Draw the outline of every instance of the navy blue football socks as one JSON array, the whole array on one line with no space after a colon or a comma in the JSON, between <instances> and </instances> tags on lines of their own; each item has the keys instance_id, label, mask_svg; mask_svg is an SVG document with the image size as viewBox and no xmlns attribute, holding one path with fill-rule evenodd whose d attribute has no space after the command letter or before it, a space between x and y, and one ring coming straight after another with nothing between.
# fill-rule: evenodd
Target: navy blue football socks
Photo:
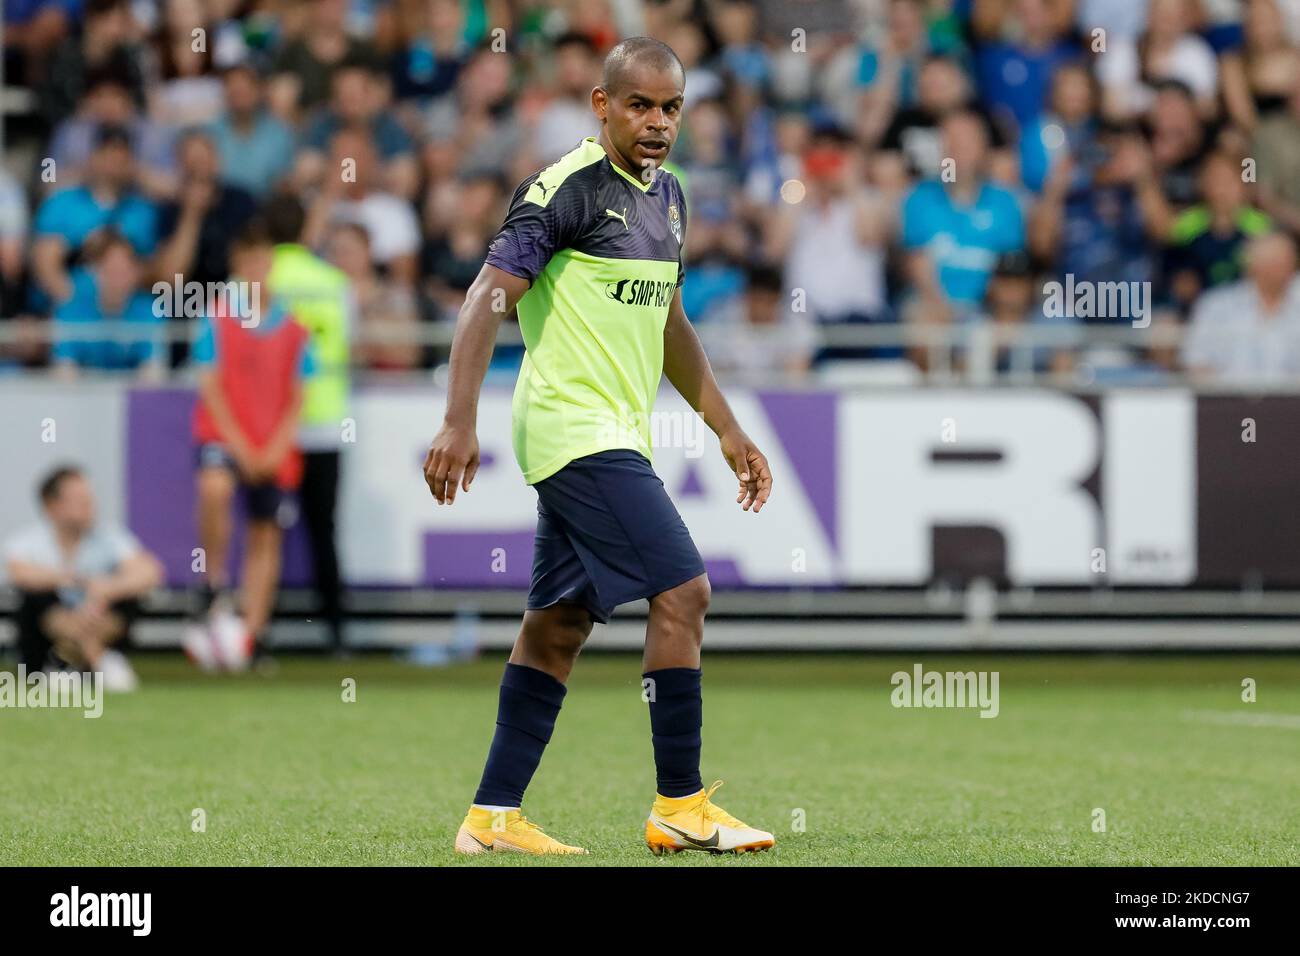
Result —
<instances>
[{"instance_id":1,"label":"navy blue football socks","mask_svg":"<svg viewBox=\"0 0 1300 956\"><path fill-rule=\"evenodd\" d=\"M566 691L565 685L544 671L508 662L501 682L496 728L486 764L474 802L478 806L520 807L524 793L539 764L545 748L551 737Z\"/></svg>"},{"instance_id":2,"label":"navy blue football socks","mask_svg":"<svg viewBox=\"0 0 1300 956\"><path fill-rule=\"evenodd\" d=\"M702 670L697 668L667 668L644 673L643 678L654 683L643 685L649 704L658 793L666 797L683 797L699 792L703 787L700 771L702 715Z\"/></svg>"}]
</instances>

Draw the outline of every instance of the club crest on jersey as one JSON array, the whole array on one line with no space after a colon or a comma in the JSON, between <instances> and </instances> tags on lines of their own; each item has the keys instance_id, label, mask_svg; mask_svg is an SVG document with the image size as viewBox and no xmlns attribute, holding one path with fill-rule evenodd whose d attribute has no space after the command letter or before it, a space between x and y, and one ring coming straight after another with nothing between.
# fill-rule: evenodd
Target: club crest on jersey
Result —
<instances>
[{"instance_id":1,"label":"club crest on jersey","mask_svg":"<svg viewBox=\"0 0 1300 956\"><path fill-rule=\"evenodd\" d=\"M669 204L667 212L669 227L674 236L680 244L682 240L682 228L680 216L676 202Z\"/></svg>"}]
</instances>

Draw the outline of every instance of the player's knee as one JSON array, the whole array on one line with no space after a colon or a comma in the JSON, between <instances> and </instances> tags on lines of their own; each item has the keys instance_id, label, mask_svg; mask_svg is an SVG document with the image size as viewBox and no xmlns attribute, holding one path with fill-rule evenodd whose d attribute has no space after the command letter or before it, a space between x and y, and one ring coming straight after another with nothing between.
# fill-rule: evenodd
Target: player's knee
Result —
<instances>
[{"instance_id":1,"label":"player's knee","mask_svg":"<svg viewBox=\"0 0 1300 956\"><path fill-rule=\"evenodd\" d=\"M711 587L706 575L701 575L658 595L654 600L658 610L681 622L697 622L702 621L709 607L711 596Z\"/></svg>"},{"instance_id":2,"label":"player's knee","mask_svg":"<svg viewBox=\"0 0 1300 956\"><path fill-rule=\"evenodd\" d=\"M568 659L576 657L592 629L592 619L584 608L567 605L557 605L538 613L530 612L526 616L522 635L531 653L551 659Z\"/></svg>"},{"instance_id":3,"label":"player's knee","mask_svg":"<svg viewBox=\"0 0 1300 956\"><path fill-rule=\"evenodd\" d=\"M200 500L207 503L216 504L229 503L233 498L235 490L235 483L233 475L226 469L222 468L206 467L199 471L197 483L197 490Z\"/></svg>"}]
</instances>

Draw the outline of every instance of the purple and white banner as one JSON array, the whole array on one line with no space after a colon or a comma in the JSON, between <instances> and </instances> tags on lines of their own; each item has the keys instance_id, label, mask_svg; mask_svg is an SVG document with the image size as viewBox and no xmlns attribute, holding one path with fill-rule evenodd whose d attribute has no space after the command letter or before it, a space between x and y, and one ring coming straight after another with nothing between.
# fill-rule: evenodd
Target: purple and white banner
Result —
<instances>
[{"instance_id":1,"label":"purple and white banner","mask_svg":"<svg viewBox=\"0 0 1300 956\"><path fill-rule=\"evenodd\" d=\"M1300 479L1300 399L1207 397L1180 390L1132 390L1085 396L1039 389L923 390L857 392L729 392L739 420L768 456L775 478L772 499L760 516L742 512L735 503L736 482L719 454L716 439L673 393L663 392L655 416L655 465L707 562L716 587L873 585L922 586L938 577L987 576L1016 585L1300 586L1300 511L1291 503ZM443 392L432 387L362 389L354 398L344 451L340 546L348 583L368 587L527 587L537 498L519 475L510 447L510 394L489 388L480 405L479 432L483 462L473 488L448 508L433 503L420 468L442 413ZM196 541L189 418L193 397L185 390L137 390L128 399L126 486L129 525L164 561L173 584L186 584ZM296 528L286 547L286 583L307 579L304 543Z\"/></svg>"}]
</instances>

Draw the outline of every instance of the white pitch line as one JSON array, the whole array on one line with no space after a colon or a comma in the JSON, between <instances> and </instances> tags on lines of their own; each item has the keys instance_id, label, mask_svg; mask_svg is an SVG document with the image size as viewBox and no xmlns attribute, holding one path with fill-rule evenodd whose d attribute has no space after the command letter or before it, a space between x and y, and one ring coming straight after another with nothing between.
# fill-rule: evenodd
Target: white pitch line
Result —
<instances>
[{"instance_id":1,"label":"white pitch line","mask_svg":"<svg viewBox=\"0 0 1300 956\"><path fill-rule=\"evenodd\" d=\"M1263 712L1253 713L1210 710L1189 710L1182 713L1183 718L1190 721L1223 725L1238 726L1266 727L1283 729L1300 730L1300 714L1290 714Z\"/></svg>"}]
</instances>

